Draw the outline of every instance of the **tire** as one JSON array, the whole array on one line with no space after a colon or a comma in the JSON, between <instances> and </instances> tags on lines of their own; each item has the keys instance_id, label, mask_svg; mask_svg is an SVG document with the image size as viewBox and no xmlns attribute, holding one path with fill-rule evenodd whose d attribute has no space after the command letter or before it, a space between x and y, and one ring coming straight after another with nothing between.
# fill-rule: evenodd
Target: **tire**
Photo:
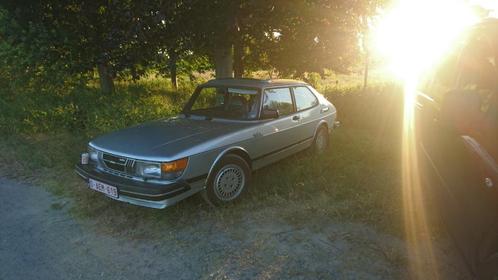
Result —
<instances>
[{"instance_id":1,"label":"tire","mask_svg":"<svg viewBox=\"0 0 498 280\"><path fill-rule=\"evenodd\" d=\"M242 158L233 154L229 154L224 156L223 156L214 168L212 173L208 179L206 187L206 191L204 197L209 203L215 206L219 206L226 205L238 200L246 192L251 179L251 171L247 162Z\"/></svg>"},{"instance_id":2,"label":"tire","mask_svg":"<svg viewBox=\"0 0 498 280\"><path fill-rule=\"evenodd\" d=\"M326 151L329 145L329 133L327 128L325 125L321 125L318 129L315 136L312 146L312 152L317 155L319 155Z\"/></svg>"}]
</instances>

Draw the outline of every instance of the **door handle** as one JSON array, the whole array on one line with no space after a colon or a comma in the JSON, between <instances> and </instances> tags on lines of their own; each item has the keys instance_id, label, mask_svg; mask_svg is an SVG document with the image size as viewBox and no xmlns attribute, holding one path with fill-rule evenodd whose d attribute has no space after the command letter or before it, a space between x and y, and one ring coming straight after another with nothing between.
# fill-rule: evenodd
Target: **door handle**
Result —
<instances>
[{"instance_id":1,"label":"door handle","mask_svg":"<svg viewBox=\"0 0 498 280\"><path fill-rule=\"evenodd\" d=\"M329 111L330 108L328 107L322 107L321 109L321 113L323 113Z\"/></svg>"},{"instance_id":2,"label":"door handle","mask_svg":"<svg viewBox=\"0 0 498 280\"><path fill-rule=\"evenodd\" d=\"M300 116L298 115L296 115L292 117L293 122L294 121L298 121L300 118Z\"/></svg>"}]
</instances>

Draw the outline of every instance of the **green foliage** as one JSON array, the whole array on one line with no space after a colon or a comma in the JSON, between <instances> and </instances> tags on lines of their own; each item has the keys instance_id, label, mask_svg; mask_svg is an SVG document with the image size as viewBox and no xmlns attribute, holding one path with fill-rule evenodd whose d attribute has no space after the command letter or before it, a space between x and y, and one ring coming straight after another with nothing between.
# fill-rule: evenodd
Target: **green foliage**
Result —
<instances>
[{"instance_id":1,"label":"green foliage","mask_svg":"<svg viewBox=\"0 0 498 280\"><path fill-rule=\"evenodd\" d=\"M223 1L195 1L186 14L192 20L188 25L192 33L192 45L197 49L202 50L211 55L227 41L233 44L240 42L242 49L242 60L247 70L253 71L274 68L283 76L302 77L305 72L317 72L322 73L324 68L345 72L349 71L351 66L358 61L359 48L358 43L358 35L363 29L361 17L374 13L373 8L380 5L379 1L301 1L297 0L287 1ZM209 21L204 18L209 14Z\"/></svg>"},{"instance_id":2,"label":"green foliage","mask_svg":"<svg viewBox=\"0 0 498 280\"><path fill-rule=\"evenodd\" d=\"M1 14L0 19L0 36L5 39L0 56L11 60L5 63L21 70L20 74L29 78L35 76L39 81L44 77L51 77L50 83L65 83L68 78L86 76L93 73L94 69L98 68L101 79L112 83L112 79L122 74L129 75L135 80L146 73L146 68L158 57L156 34L160 30L155 28L167 14L162 13L160 17L153 13L152 5L156 1L109 1L105 2L93 1L88 2L74 1L23 1L18 3L12 3L8 2L0 5Z\"/></svg>"},{"instance_id":3,"label":"green foliage","mask_svg":"<svg viewBox=\"0 0 498 280\"><path fill-rule=\"evenodd\" d=\"M325 68L346 73L358 60L358 36L364 29L364 18L374 13L380 1L313 0L307 1L218 1L130 1L40 1L33 1L9 2L0 4L0 73L7 72L5 80L11 81L9 86L28 85L33 88L33 82L41 90L54 91L53 87L83 84L98 70L103 91L112 91L112 83L115 78L135 80L153 70L171 74L174 78L177 73L190 75L212 69L217 51L234 47L234 62L237 72L274 69L283 77L304 77L306 72L315 72L323 74Z\"/></svg>"},{"instance_id":4,"label":"green foliage","mask_svg":"<svg viewBox=\"0 0 498 280\"><path fill-rule=\"evenodd\" d=\"M39 29L30 24L25 27L20 26L17 21L8 16L7 11L0 9L0 47L0 86L3 91L18 92L32 92L36 90L41 93L59 94L61 90L66 90L79 84L85 83L88 77L82 74L75 74L68 72L67 65L58 59L54 59L49 54L51 51L50 47L44 44L44 40L49 40L49 32L46 30ZM54 63L45 63L52 59Z\"/></svg>"},{"instance_id":5,"label":"green foliage","mask_svg":"<svg viewBox=\"0 0 498 280\"><path fill-rule=\"evenodd\" d=\"M178 54L178 59L176 62L177 70L177 74L182 75L187 75L191 79L195 79L195 73L205 73L214 68L208 56L195 54L190 51L183 52L185 53ZM170 76L170 69L169 64L171 58L164 54L161 58L157 60L153 66L153 68L157 69L159 73L165 76Z\"/></svg>"},{"instance_id":6,"label":"green foliage","mask_svg":"<svg viewBox=\"0 0 498 280\"><path fill-rule=\"evenodd\" d=\"M311 73L307 73L309 74L305 77L306 81L314 87L317 88L322 88L321 79L322 81L322 79L319 73L313 72Z\"/></svg>"},{"instance_id":7,"label":"green foliage","mask_svg":"<svg viewBox=\"0 0 498 280\"><path fill-rule=\"evenodd\" d=\"M56 94L31 91L20 93L12 92L0 89L0 132L5 134L18 133L25 133L30 134L63 131L72 131L76 133L87 133L91 135L128 126L148 120L167 117L177 112L181 107L177 104L182 104L189 96L195 85L189 84L182 84L182 92L174 92L170 90L171 86L168 81L162 78L145 78L136 82L124 82L116 84L116 91L111 95L102 95L97 87L76 87Z\"/></svg>"},{"instance_id":8,"label":"green foliage","mask_svg":"<svg viewBox=\"0 0 498 280\"><path fill-rule=\"evenodd\" d=\"M276 20L272 25L272 30L268 30L271 40L265 40L264 49L268 49L270 62L274 67L285 75L291 74L300 77L305 72L322 72L324 68L328 68L340 71L345 71L354 63L358 53L357 43L358 22L360 14L358 10L364 2L338 1L287 1L275 7L275 15L271 18Z\"/></svg>"}]
</instances>

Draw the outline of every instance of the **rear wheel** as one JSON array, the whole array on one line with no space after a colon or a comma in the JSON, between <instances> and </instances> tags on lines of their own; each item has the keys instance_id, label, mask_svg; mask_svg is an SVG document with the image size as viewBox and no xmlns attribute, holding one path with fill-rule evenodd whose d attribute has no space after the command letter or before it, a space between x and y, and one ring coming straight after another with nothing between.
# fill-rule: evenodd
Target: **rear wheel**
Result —
<instances>
[{"instance_id":1,"label":"rear wheel","mask_svg":"<svg viewBox=\"0 0 498 280\"><path fill-rule=\"evenodd\" d=\"M210 203L216 206L228 204L239 199L246 191L251 178L250 168L246 161L237 155L230 154L223 157L216 165L207 183L205 197L208 201Z\"/></svg>"}]
</instances>

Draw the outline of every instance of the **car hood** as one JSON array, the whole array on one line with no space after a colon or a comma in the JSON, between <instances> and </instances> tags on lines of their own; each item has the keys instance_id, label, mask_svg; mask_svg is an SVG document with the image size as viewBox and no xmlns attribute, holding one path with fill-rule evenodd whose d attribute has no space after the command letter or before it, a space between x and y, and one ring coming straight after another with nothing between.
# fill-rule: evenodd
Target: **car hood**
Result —
<instances>
[{"instance_id":1,"label":"car hood","mask_svg":"<svg viewBox=\"0 0 498 280\"><path fill-rule=\"evenodd\" d=\"M183 154L188 150L192 150L196 146L209 141L223 136L235 131L243 129L251 124L241 122L235 122L178 117L154 121L112 132L99 137L90 142L90 146L102 151L121 156L144 160L165 161L177 159L178 155ZM196 151L192 153L204 152L202 151Z\"/></svg>"}]
</instances>

